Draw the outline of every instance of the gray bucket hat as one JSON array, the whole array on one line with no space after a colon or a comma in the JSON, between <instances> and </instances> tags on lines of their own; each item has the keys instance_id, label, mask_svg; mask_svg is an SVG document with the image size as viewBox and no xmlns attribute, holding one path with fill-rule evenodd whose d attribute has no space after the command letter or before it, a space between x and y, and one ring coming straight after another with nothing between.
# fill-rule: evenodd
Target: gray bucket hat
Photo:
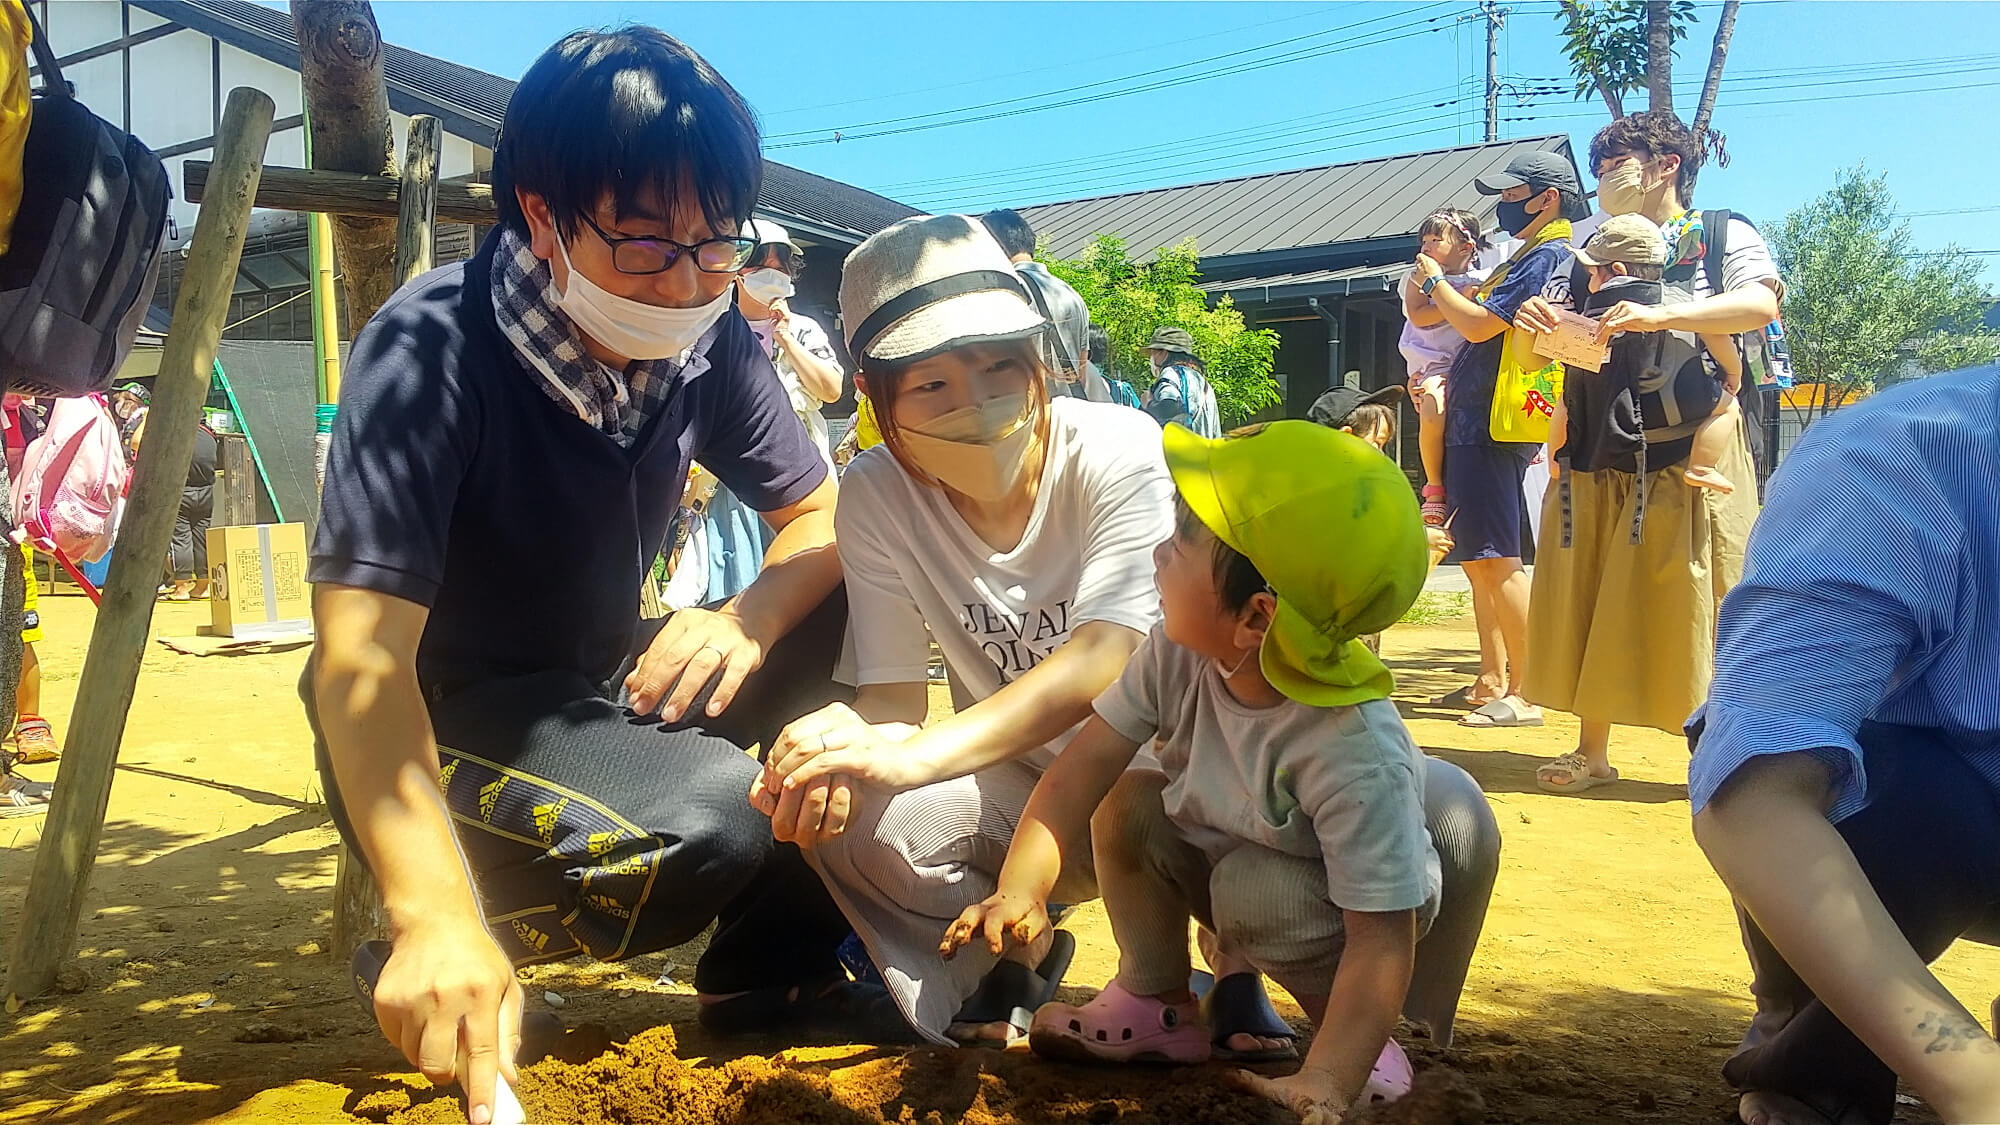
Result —
<instances>
[{"instance_id":1,"label":"gray bucket hat","mask_svg":"<svg viewBox=\"0 0 2000 1125\"><path fill-rule=\"evenodd\" d=\"M859 363L868 359L906 363L968 344L1030 337L1043 331L1047 322L1037 313L1015 268L1003 249L977 220L961 214L907 218L874 234L853 251L844 262L839 299L843 323L849 327L849 350Z\"/></svg>"},{"instance_id":2,"label":"gray bucket hat","mask_svg":"<svg viewBox=\"0 0 2000 1125\"><path fill-rule=\"evenodd\" d=\"M1143 350L1152 350L1157 349L1194 354L1195 346L1191 335L1184 329L1172 326L1161 326L1156 329L1149 343L1145 345Z\"/></svg>"}]
</instances>

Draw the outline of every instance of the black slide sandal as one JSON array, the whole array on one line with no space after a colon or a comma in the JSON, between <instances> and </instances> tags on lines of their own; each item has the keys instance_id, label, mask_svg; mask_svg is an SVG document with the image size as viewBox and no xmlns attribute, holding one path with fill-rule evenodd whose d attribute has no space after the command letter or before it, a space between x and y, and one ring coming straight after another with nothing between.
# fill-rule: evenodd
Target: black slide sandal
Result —
<instances>
[{"instance_id":1,"label":"black slide sandal","mask_svg":"<svg viewBox=\"0 0 2000 1125\"><path fill-rule=\"evenodd\" d=\"M1190 978L1190 988L1200 1000L1202 1015L1211 1032L1213 1058L1220 1061L1243 1063L1279 1062L1296 1060L1299 1056L1296 1043L1299 1034L1274 1010L1260 974L1252 972L1235 973L1218 981L1209 973L1197 971ZM1245 1051L1233 1050L1227 1046L1230 1036L1244 1034L1262 1038L1281 1038L1289 1041L1285 1047Z\"/></svg>"},{"instance_id":2,"label":"black slide sandal","mask_svg":"<svg viewBox=\"0 0 2000 1125\"><path fill-rule=\"evenodd\" d=\"M1034 970L1017 961L1001 960L985 976L972 996L967 999L953 1019L953 1024L981 1024L1005 1022L1018 1034L1012 1039L1004 1041L986 1039L957 1040L963 1046L1005 1049L1009 1043L1028 1036L1036 1009L1052 1000L1075 955L1075 938L1067 931L1058 929L1054 932L1049 952Z\"/></svg>"}]
</instances>

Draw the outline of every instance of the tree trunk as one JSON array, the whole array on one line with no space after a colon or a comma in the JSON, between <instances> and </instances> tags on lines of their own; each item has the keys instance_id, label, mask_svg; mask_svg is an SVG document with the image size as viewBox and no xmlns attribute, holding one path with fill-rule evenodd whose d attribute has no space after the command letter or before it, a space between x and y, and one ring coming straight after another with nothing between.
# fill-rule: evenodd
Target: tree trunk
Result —
<instances>
[{"instance_id":1,"label":"tree trunk","mask_svg":"<svg viewBox=\"0 0 2000 1125\"><path fill-rule=\"evenodd\" d=\"M290 6L299 45L313 168L396 178L392 129L383 73L383 44L368 0L291 0ZM356 334L398 287L396 252L397 219L391 216L330 215L336 257L348 301L348 335ZM383 933L386 921L372 875L343 845L339 855L333 935L335 956L344 960L359 943Z\"/></svg>"},{"instance_id":2,"label":"tree trunk","mask_svg":"<svg viewBox=\"0 0 2000 1125\"><path fill-rule=\"evenodd\" d=\"M311 138L312 168L396 177L391 121L383 74L383 44L368 0L291 0L290 6L300 50L302 79ZM335 215L331 217L335 247L348 301L348 335L356 333L395 290L395 219L386 217Z\"/></svg>"},{"instance_id":3,"label":"tree trunk","mask_svg":"<svg viewBox=\"0 0 2000 1125\"><path fill-rule=\"evenodd\" d=\"M1694 118L1691 124L1693 133L1699 140L1707 134L1712 116L1739 6L1741 0L1724 0L1718 18L1718 24L1707 71Z\"/></svg>"},{"instance_id":4,"label":"tree trunk","mask_svg":"<svg viewBox=\"0 0 2000 1125\"><path fill-rule=\"evenodd\" d=\"M1648 53L1647 80L1650 110L1673 112L1672 77L1672 0L1647 0L1646 7L1647 24L1646 31Z\"/></svg>"},{"instance_id":5,"label":"tree trunk","mask_svg":"<svg viewBox=\"0 0 2000 1125\"><path fill-rule=\"evenodd\" d=\"M1598 91L1607 105L1607 109L1614 120L1621 118L1626 115L1622 105L1622 98L1618 92L1607 87L1600 80L1597 85Z\"/></svg>"}]
</instances>

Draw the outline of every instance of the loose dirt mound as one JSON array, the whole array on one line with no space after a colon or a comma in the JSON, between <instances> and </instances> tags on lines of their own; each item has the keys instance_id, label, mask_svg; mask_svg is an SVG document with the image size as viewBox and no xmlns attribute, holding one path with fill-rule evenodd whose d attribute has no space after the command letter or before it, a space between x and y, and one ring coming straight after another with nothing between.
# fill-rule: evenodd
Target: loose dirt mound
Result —
<instances>
[{"instance_id":1,"label":"loose dirt mound","mask_svg":"<svg viewBox=\"0 0 2000 1125\"><path fill-rule=\"evenodd\" d=\"M708 1066L682 1061L672 1029L659 1027L582 1064L550 1059L525 1069L518 1093L530 1120L573 1125L1013 1125L1022 1121L1058 1125L1292 1125L1298 1119L1286 1110L1229 1088L1222 1066L1167 1070L1128 1067L1087 1068L1051 1064L1017 1054L970 1051L876 1052L812 1061L813 1051L748 1057ZM1353 1116L1353 1125L1479 1125L1485 1120L1479 1095L1462 1077L1443 1067L1424 1071L1409 1099ZM389 1125L438 1125L464 1122L454 1097L442 1095L381 1117Z\"/></svg>"}]
</instances>

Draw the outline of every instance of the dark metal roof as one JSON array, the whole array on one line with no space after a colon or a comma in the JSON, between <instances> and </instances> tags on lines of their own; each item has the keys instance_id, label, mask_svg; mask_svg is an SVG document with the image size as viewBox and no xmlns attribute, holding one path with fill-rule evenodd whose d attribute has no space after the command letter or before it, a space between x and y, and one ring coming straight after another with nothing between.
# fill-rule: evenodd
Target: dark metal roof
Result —
<instances>
[{"instance_id":1,"label":"dark metal roof","mask_svg":"<svg viewBox=\"0 0 2000 1125\"><path fill-rule=\"evenodd\" d=\"M1551 135L1392 156L1362 161L1026 207L1020 209L1054 256L1075 257L1100 233L1122 236L1135 257L1146 258L1162 247L1194 239L1206 267L1213 259L1412 235L1423 218L1440 206L1460 206L1490 219L1496 200L1476 193L1473 178L1501 168L1523 151L1555 151L1575 161L1567 136Z\"/></svg>"},{"instance_id":2,"label":"dark metal roof","mask_svg":"<svg viewBox=\"0 0 2000 1125\"><path fill-rule=\"evenodd\" d=\"M392 109L408 115L429 114L438 117L451 133L491 148L516 84L513 80L394 45L384 44L384 76ZM855 242L896 221L922 212L883 196L766 159L764 189L758 209L802 225L800 233ZM133 0L134 5L159 17L206 34L283 66L298 70L300 61L290 13L241 0Z\"/></svg>"},{"instance_id":3,"label":"dark metal roof","mask_svg":"<svg viewBox=\"0 0 2000 1125\"><path fill-rule=\"evenodd\" d=\"M1371 264L1335 269L1275 273L1201 284L1201 288L1217 300L1226 295L1239 305L1268 304L1300 300L1309 296L1339 296L1393 292L1400 278L1412 268L1407 261L1384 264Z\"/></svg>"}]
</instances>

